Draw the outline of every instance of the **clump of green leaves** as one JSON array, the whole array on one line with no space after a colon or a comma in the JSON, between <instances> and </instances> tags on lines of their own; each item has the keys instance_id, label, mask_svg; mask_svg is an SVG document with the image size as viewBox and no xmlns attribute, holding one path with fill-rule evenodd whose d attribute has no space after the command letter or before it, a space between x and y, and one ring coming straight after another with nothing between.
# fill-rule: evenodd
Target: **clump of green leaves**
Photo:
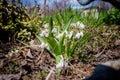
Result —
<instances>
[{"instance_id":1,"label":"clump of green leaves","mask_svg":"<svg viewBox=\"0 0 120 80\"><path fill-rule=\"evenodd\" d=\"M117 9L114 8L108 11L107 12L107 13L104 18L103 21L104 22L107 24L111 25L114 24L120 25L120 11Z\"/></svg>"},{"instance_id":2,"label":"clump of green leaves","mask_svg":"<svg viewBox=\"0 0 120 80\"><path fill-rule=\"evenodd\" d=\"M20 24L20 21L25 21L30 18L28 16L27 14L23 8L21 3L20 0L17 1L13 0L12 0L11 4L6 1L7 0L2 0L1 4L2 6L0 8L1 14L1 18L0 16L2 24L1 22L0 24L1 27L0 28L7 31L7 30L12 31L16 30L20 27L24 25Z\"/></svg>"},{"instance_id":3,"label":"clump of green leaves","mask_svg":"<svg viewBox=\"0 0 120 80\"><path fill-rule=\"evenodd\" d=\"M60 68L64 66L65 66L66 68L68 63L65 61L69 61L68 60L73 58L75 53L75 51L79 44L81 44L81 46L79 48L81 51L82 49L91 37L91 35L87 34L83 34L85 25L83 24L79 21L75 23L71 23L74 17L72 16L70 16L68 22L63 26L59 26L59 27L52 25L54 24L53 21L52 16L50 19L49 25L45 24L44 25L43 29L42 27L39 35L36 35L38 39L39 39L41 43L40 47L42 48L46 48L54 57L56 61L57 65L56 64L56 68ZM62 28L59 28L60 27Z\"/></svg>"},{"instance_id":4,"label":"clump of green leaves","mask_svg":"<svg viewBox=\"0 0 120 80\"><path fill-rule=\"evenodd\" d=\"M18 38L24 40L30 40L32 38L33 38L33 37L35 33L35 31L30 22L31 20L28 13L26 11L24 7L20 1L21 0L12 0L6 1L8 0L2 0L0 3L1 4L0 9L0 21L1 19L0 27L0 31L2 31L1 33L2 35L6 34L5 37L7 37L2 40L4 41L8 41L9 40L4 40L4 39L8 39L8 36L11 41L14 35L14 38ZM26 34L28 31L28 35L30 32L30 35L29 36L27 35L22 35L21 37L21 34L25 34L24 33L26 29ZM29 37L30 39L29 39L25 37ZM34 20L33 18L32 20Z\"/></svg>"}]
</instances>

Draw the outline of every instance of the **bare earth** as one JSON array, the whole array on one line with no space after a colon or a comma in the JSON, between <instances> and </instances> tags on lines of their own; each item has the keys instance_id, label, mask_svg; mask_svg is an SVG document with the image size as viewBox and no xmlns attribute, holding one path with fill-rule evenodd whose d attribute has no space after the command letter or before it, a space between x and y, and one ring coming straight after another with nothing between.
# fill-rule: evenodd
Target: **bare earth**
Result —
<instances>
[{"instance_id":1,"label":"bare earth","mask_svg":"<svg viewBox=\"0 0 120 80\"><path fill-rule=\"evenodd\" d=\"M9 43L4 43L0 42L0 80L38 80L46 80L46 78L50 72L55 66L55 60L50 54L48 51L43 49L39 48L40 43L39 42L37 39L35 39L30 42L23 43L19 41L18 42L13 44L14 43L7 42ZM69 61L69 67L67 68L63 68L60 74L55 71L53 72L49 78L49 80L82 80L89 76L90 76L96 65L109 60L112 60L120 58L120 38L118 37L119 38L115 38L112 43L110 42L106 47L100 48L98 48L102 50L101 51L97 50L97 47L91 51L86 49L89 47L87 46L86 45L85 50L83 50L83 54L85 54L85 60L81 61L78 59L77 58ZM112 37L111 40L113 39ZM113 44L112 46L110 45Z\"/></svg>"}]
</instances>

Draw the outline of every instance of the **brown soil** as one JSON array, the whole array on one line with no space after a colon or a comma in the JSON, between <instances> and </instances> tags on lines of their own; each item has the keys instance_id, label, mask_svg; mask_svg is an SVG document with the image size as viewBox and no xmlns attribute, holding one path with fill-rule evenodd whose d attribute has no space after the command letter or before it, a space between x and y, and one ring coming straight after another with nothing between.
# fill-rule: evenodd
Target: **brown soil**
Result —
<instances>
[{"instance_id":1,"label":"brown soil","mask_svg":"<svg viewBox=\"0 0 120 80\"><path fill-rule=\"evenodd\" d=\"M48 51L43 49L39 48L40 42L36 39L29 42L24 43L20 41L17 42L19 43L13 43L15 44L8 42L9 43L4 43L0 42L0 80L46 80L46 78L50 72L55 66L55 60ZM87 55L83 58L86 60L80 61L80 59L74 59L69 61L69 67L67 68L63 68L61 72L59 73L55 71L53 72L49 78L49 80L82 80L89 76L90 76L96 65L109 60L112 60L120 58L120 38L118 37L112 43L110 42L106 47L100 48L98 49L103 50L100 52L96 47L95 51L94 48L92 51L88 50L87 49L89 44L87 45L83 51L83 54ZM113 44L112 46L110 45Z\"/></svg>"}]
</instances>

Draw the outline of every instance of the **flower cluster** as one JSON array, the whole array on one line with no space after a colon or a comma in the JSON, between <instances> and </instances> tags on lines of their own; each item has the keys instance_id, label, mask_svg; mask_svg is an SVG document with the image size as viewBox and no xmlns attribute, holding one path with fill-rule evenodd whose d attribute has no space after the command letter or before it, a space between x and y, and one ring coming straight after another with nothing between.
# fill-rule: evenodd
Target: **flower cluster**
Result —
<instances>
[{"instance_id":1,"label":"flower cluster","mask_svg":"<svg viewBox=\"0 0 120 80\"><path fill-rule=\"evenodd\" d=\"M85 26L84 24L78 21L79 22L68 24L70 25L66 25L60 28L61 27L57 27L57 24L55 27L51 27L47 24L45 24L41 27L41 31L39 35L36 37L41 41L41 45L39 47L44 49L45 48L55 57L57 65L56 63L56 69L59 69L63 67L68 67L68 61L72 56L73 58L73 55L77 45L81 43L82 38L84 38L84 34L83 33Z\"/></svg>"},{"instance_id":2,"label":"flower cluster","mask_svg":"<svg viewBox=\"0 0 120 80\"><path fill-rule=\"evenodd\" d=\"M56 40L60 40L60 39L63 35L64 33L65 35L66 40L67 39L71 39L73 37L75 39L80 39L78 38L83 37L84 33L83 35L83 30L85 27L85 25L79 21L75 23L71 23L70 25L70 29L69 30L61 31L57 29L59 28L54 27L51 32L52 32L54 37ZM49 26L46 22L46 24L44 24L42 30L41 28L41 33L39 35L42 37L47 37L45 38L49 37ZM39 46L42 48L48 47L47 46L47 44L43 43Z\"/></svg>"},{"instance_id":3,"label":"flower cluster","mask_svg":"<svg viewBox=\"0 0 120 80\"><path fill-rule=\"evenodd\" d=\"M85 28L85 26L82 22L79 21L75 23L72 23L70 26L74 28L78 28L83 29Z\"/></svg>"},{"instance_id":4,"label":"flower cluster","mask_svg":"<svg viewBox=\"0 0 120 80\"><path fill-rule=\"evenodd\" d=\"M48 24L44 24L42 30L41 28L41 33L39 35L42 37L48 37L49 36L49 32L48 28L50 26Z\"/></svg>"}]
</instances>

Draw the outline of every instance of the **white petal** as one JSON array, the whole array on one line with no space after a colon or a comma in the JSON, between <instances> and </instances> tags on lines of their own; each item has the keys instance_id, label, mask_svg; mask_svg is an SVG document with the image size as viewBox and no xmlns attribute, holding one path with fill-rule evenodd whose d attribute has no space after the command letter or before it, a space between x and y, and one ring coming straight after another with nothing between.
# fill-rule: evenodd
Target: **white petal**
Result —
<instances>
[{"instance_id":1,"label":"white petal","mask_svg":"<svg viewBox=\"0 0 120 80\"><path fill-rule=\"evenodd\" d=\"M83 32L80 32L80 36L83 37Z\"/></svg>"},{"instance_id":2,"label":"white petal","mask_svg":"<svg viewBox=\"0 0 120 80\"><path fill-rule=\"evenodd\" d=\"M48 28L50 26L48 24L44 24L43 26L44 28Z\"/></svg>"},{"instance_id":3,"label":"white petal","mask_svg":"<svg viewBox=\"0 0 120 80\"><path fill-rule=\"evenodd\" d=\"M80 38L80 33L78 33L74 36L78 39Z\"/></svg>"},{"instance_id":4,"label":"white petal","mask_svg":"<svg viewBox=\"0 0 120 80\"><path fill-rule=\"evenodd\" d=\"M79 27L80 27L82 30L85 26L82 22Z\"/></svg>"},{"instance_id":5,"label":"white petal","mask_svg":"<svg viewBox=\"0 0 120 80\"><path fill-rule=\"evenodd\" d=\"M78 39L83 36L83 32L79 32L81 33L77 33L75 37Z\"/></svg>"}]
</instances>

